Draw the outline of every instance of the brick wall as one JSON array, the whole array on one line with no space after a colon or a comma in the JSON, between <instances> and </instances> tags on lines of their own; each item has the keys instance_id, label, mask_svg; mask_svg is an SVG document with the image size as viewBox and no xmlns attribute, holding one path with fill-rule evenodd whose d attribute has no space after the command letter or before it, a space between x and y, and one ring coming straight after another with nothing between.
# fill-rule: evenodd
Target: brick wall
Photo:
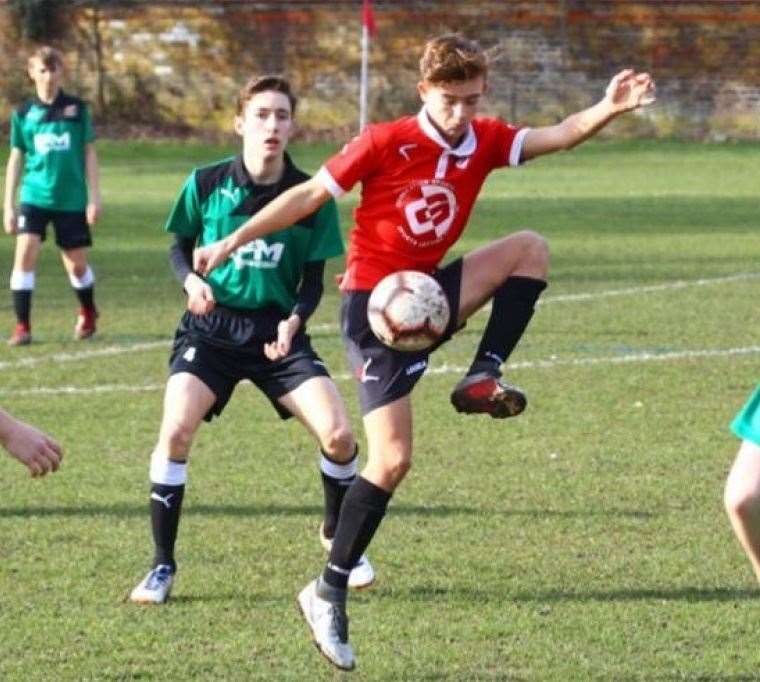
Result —
<instances>
[{"instance_id":1,"label":"brick wall","mask_svg":"<svg viewBox=\"0 0 760 682\"><path fill-rule=\"evenodd\" d=\"M480 40L492 58L488 110L521 123L547 123L596 100L615 71L629 66L652 71L658 83L658 104L649 111L615 123L615 134L677 136L701 139L760 138L760 2L587 0L523 1L375 0L375 13L379 31L371 48L371 119L377 120L416 110L415 85L420 47L427 37L455 29ZM302 97L300 125L310 135L344 137L356 128L359 66L359 2L239 2L218 0L213 3L100 3L100 11L75 6L64 13L65 34L56 39L69 58L71 88L97 103L98 79L103 85L100 117L112 121L227 130L236 88L251 72L276 71L290 75ZM8 11L0 7L0 60L19 66L0 75L0 113L5 115L24 89L23 56L29 45L15 38ZM96 29L103 46L100 76L91 45Z\"/></svg>"}]
</instances>

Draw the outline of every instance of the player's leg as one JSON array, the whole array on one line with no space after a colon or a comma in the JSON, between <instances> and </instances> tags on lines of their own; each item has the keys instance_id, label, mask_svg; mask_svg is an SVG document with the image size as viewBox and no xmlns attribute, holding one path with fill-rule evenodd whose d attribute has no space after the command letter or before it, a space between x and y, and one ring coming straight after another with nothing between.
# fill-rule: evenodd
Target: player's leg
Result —
<instances>
[{"instance_id":1,"label":"player's leg","mask_svg":"<svg viewBox=\"0 0 760 682\"><path fill-rule=\"evenodd\" d=\"M475 356L466 376L457 386L452 394L452 401L457 409L464 412L487 412L496 418L517 415L524 409L526 402L521 390L499 381L500 367L507 359L516 346L532 317L537 299L546 286L549 263L549 248L542 236L530 231L522 231L496 241L466 255L463 259L458 314L458 323L462 324L491 298L492 302L491 313Z\"/></svg>"},{"instance_id":2,"label":"player's leg","mask_svg":"<svg viewBox=\"0 0 760 682\"><path fill-rule=\"evenodd\" d=\"M150 472L151 487L150 502L152 531L155 548L153 567L141 582L132 592L130 597L133 602L147 604L161 604L168 598L176 568L174 552L187 476L187 459L193 438L201 422L217 401L217 395L198 377L186 372L172 374L166 385L163 414L158 440L151 455Z\"/></svg>"},{"instance_id":3,"label":"player's leg","mask_svg":"<svg viewBox=\"0 0 760 682\"><path fill-rule=\"evenodd\" d=\"M74 332L75 338L80 339L86 339L92 337L96 330L96 321L98 315L94 301L94 292L95 278L87 259L88 247L71 248L60 251L63 264L80 305Z\"/></svg>"},{"instance_id":4,"label":"player's leg","mask_svg":"<svg viewBox=\"0 0 760 682\"><path fill-rule=\"evenodd\" d=\"M11 346L25 345L31 342L31 310L32 298L35 286L35 272L41 245L45 238L45 230L49 218L45 212L25 204L21 204L18 224L19 232L16 238L13 269L11 274L10 283L14 310L16 315L16 326L8 342Z\"/></svg>"},{"instance_id":5,"label":"player's leg","mask_svg":"<svg viewBox=\"0 0 760 682\"><path fill-rule=\"evenodd\" d=\"M316 438L320 445L320 470L324 493L325 509L323 522L320 527L320 540L324 548L330 553L343 500L348 489L355 482L358 462L358 449L351 429L343 400L332 380L326 376L317 376L306 380L289 393L278 399ZM349 586L358 589L369 587L375 580L374 570L366 555L361 555L356 564L352 567L348 582Z\"/></svg>"},{"instance_id":6,"label":"player's leg","mask_svg":"<svg viewBox=\"0 0 760 682\"><path fill-rule=\"evenodd\" d=\"M278 400L316 437L320 447L320 468L325 494L325 516L323 526L323 531L326 538L331 539L334 535L341 504L346 490L355 480L357 467L357 448L343 401L334 383L329 377L321 376L308 379Z\"/></svg>"},{"instance_id":7,"label":"player's leg","mask_svg":"<svg viewBox=\"0 0 760 682\"><path fill-rule=\"evenodd\" d=\"M745 439L740 448L727 480L724 498L725 506L734 531L751 563L758 581L760 583L760 445Z\"/></svg>"},{"instance_id":8,"label":"player's leg","mask_svg":"<svg viewBox=\"0 0 760 682\"><path fill-rule=\"evenodd\" d=\"M17 235L13 269L11 274L10 283L13 305L16 317L16 326L8 341L9 345L13 346L28 345L31 341L31 306L33 293L35 286L35 271L41 244L39 235L23 233Z\"/></svg>"},{"instance_id":9,"label":"player's leg","mask_svg":"<svg viewBox=\"0 0 760 682\"><path fill-rule=\"evenodd\" d=\"M312 631L315 641L324 655L338 667L349 669L354 667L354 654L348 639L348 619L346 613L347 585L351 568L368 547L384 516L393 491L405 476L411 465L412 431L411 402L408 394L396 400L368 412L363 419L368 441L368 463L357 480L349 489L344 499L333 544L327 564L321 576L306 587L299 595L299 604Z\"/></svg>"}]
</instances>

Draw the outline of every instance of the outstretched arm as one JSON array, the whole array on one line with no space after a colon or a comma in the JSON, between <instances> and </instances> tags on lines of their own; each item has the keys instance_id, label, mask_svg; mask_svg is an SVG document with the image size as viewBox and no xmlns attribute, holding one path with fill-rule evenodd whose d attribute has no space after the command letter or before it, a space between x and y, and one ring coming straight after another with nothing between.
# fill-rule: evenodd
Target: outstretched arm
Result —
<instances>
[{"instance_id":1,"label":"outstretched arm","mask_svg":"<svg viewBox=\"0 0 760 682\"><path fill-rule=\"evenodd\" d=\"M605 96L601 101L589 108L571 115L556 125L530 129L526 134L523 144L522 159L526 160L557 151L570 149L591 137L616 117L623 113L651 104L655 101L655 84L648 73L637 73L631 69L626 69L613 77L606 89Z\"/></svg>"},{"instance_id":2,"label":"outstretched arm","mask_svg":"<svg viewBox=\"0 0 760 682\"><path fill-rule=\"evenodd\" d=\"M233 233L222 240L195 250L193 262L195 271L205 276L212 270L223 262L239 247L258 238L285 228L294 224L300 219L314 212L332 197L321 182L314 177L289 189L259 211Z\"/></svg>"}]
</instances>

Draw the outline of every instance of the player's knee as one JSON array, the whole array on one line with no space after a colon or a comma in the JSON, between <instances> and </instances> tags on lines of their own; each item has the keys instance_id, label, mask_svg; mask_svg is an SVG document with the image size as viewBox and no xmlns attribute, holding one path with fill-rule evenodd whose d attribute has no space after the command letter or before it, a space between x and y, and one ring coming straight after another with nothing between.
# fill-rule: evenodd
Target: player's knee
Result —
<instances>
[{"instance_id":1,"label":"player's knee","mask_svg":"<svg viewBox=\"0 0 760 682\"><path fill-rule=\"evenodd\" d=\"M743 521L757 514L760 509L760 491L749 488L745 485L737 485L729 479L724 492L724 506L729 516Z\"/></svg>"},{"instance_id":2,"label":"player's knee","mask_svg":"<svg viewBox=\"0 0 760 682\"><path fill-rule=\"evenodd\" d=\"M540 234L531 230L525 230L517 234L520 238L521 247L521 264L547 269L550 255L548 241Z\"/></svg>"},{"instance_id":3,"label":"player's knee","mask_svg":"<svg viewBox=\"0 0 760 682\"><path fill-rule=\"evenodd\" d=\"M186 457L191 446L194 433L193 429L187 425L180 422L175 422L168 427L165 431L163 439L169 458L174 459L182 459Z\"/></svg>"},{"instance_id":4,"label":"player's knee","mask_svg":"<svg viewBox=\"0 0 760 682\"><path fill-rule=\"evenodd\" d=\"M388 454L384 457L384 467L386 476L396 485L407 476L410 470L412 465L410 454L402 451L395 451Z\"/></svg>"},{"instance_id":5,"label":"player's knee","mask_svg":"<svg viewBox=\"0 0 760 682\"><path fill-rule=\"evenodd\" d=\"M347 425L341 424L336 424L320 437L322 449L332 459L338 462L344 462L349 460L353 456L355 448L355 442L353 434L351 430Z\"/></svg>"}]
</instances>

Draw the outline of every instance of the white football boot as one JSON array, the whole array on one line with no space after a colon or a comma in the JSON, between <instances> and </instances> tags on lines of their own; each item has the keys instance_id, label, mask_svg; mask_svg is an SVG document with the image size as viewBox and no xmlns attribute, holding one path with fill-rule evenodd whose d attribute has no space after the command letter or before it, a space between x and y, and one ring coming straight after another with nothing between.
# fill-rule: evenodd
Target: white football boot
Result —
<instances>
[{"instance_id":1,"label":"white football boot","mask_svg":"<svg viewBox=\"0 0 760 682\"><path fill-rule=\"evenodd\" d=\"M174 574L170 566L165 564L161 564L150 571L145 577L132 591L130 595L130 601L140 604L151 605L156 605L165 603L168 599L173 585L174 578Z\"/></svg>"},{"instance_id":2,"label":"white football boot","mask_svg":"<svg viewBox=\"0 0 760 682\"><path fill-rule=\"evenodd\" d=\"M312 633L313 641L322 654L337 667L344 670L352 670L355 666L356 662L352 647L348 641L348 618L345 611L345 603L335 603L321 598L317 593L317 578L306 586L298 595L297 600L300 609Z\"/></svg>"},{"instance_id":3,"label":"white football boot","mask_svg":"<svg viewBox=\"0 0 760 682\"><path fill-rule=\"evenodd\" d=\"M348 581L348 586L354 589L361 590L369 587L375 582L375 572L367 556L363 554L350 573ZM332 539L327 538L324 534L324 525L320 524L319 534L321 543L324 549L329 553L332 547Z\"/></svg>"}]
</instances>

